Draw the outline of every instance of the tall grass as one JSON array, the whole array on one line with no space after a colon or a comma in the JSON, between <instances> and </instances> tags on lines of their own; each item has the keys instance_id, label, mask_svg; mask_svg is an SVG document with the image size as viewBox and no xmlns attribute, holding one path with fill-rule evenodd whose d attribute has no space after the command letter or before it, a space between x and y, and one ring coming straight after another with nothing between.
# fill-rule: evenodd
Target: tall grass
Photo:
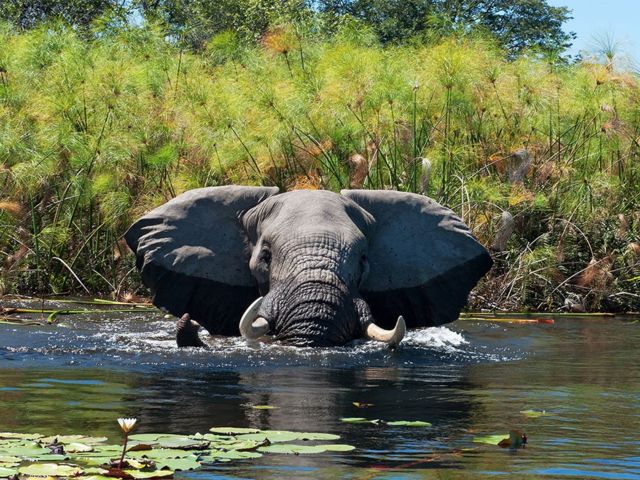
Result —
<instances>
[{"instance_id":1,"label":"tall grass","mask_svg":"<svg viewBox=\"0 0 640 480\"><path fill-rule=\"evenodd\" d=\"M244 46L231 32L214 38L206 51L197 54L178 49L157 26L100 31L91 42L80 38L70 29L58 24L20 34L0 26L0 249L3 263L0 287L5 292L50 292L89 291L122 295L138 288L132 262L120 238L129 223L145 211L190 188L232 183L277 185L283 188L387 188L425 193L456 210L486 245L493 244L505 211L513 217L513 230L492 274L473 298L474 305L559 309L570 296L590 309L640 308L640 159L640 83L635 75L616 69L612 62L585 61L574 65L558 65L534 55L511 61L487 39L451 38L432 45L381 48L369 34L346 27L333 38L322 38L298 25L272 29L257 47Z\"/></svg>"}]
</instances>

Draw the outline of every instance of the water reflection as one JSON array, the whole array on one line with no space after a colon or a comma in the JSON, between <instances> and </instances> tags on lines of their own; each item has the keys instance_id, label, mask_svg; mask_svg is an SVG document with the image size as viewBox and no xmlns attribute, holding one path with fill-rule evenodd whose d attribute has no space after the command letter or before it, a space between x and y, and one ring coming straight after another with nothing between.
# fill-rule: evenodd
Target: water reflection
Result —
<instances>
[{"instance_id":1,"label":"water reflection","mask_svg":"<svg viewBox=\"0 0 640 480\"><path fill-rule=\"evenodd\" d=\"M209 351L183 351L173 347L173 324L160 317L101 317L88 320L65 319L67 327L0 327L0 406L1 430L100 434L120 438L115 417L138 416L141 432L159 431L181 433L202 432L215 425L245 426L265 429L334 432L358 447L354 453L311 456L267 455L257 461L212 466L203 471L185 473L184 477L211 478L440 478L503 478L516 472L520 478L640 478L639 460L634 455L640 444L640 379L637 325L613 320L562 320L553 325L517 325L461 322L450 328L414 332L396 353L369 342L341 349L296 350L269 343L249 345L240 340L216 339ZM474 436L507 432L514 427L527 431L530 447L516 453L472 443ZM356 416L389 420L424 420L434 423L432 428L422 429L342 423L339 418ZM546 411L547 415L532 419L521 414L525 410ZM354 407L353 402L374 404L365 410ZM258 411L255 405L268 405L276 408Z\"/></svg>"}]
</instances>

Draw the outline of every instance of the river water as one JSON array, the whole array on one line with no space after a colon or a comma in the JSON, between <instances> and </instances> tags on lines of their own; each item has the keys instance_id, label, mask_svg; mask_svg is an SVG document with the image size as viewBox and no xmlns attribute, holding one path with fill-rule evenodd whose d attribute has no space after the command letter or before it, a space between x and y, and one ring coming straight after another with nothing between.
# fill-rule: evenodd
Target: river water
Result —
<instances>
[{"instance_id":1,"label":"river water","mask_svg":"<svg viewBox=\"0 0 640 480\"><path fill-rule=\"evenodd\" d=\"M446 327L412 331L396 352L374 342L360 342L341 349L298 349L267 342L248 344L240 339L210 338L211 348L187 350L174 347L174 321L152 313L101 314L60 317L56 325L30 326L0 325L0 431L104 435L119 441L118 417L138 417L138 432L184 433L205 432L214 425L341 434L341 442L356 446L354 452L301 455L268 454L258 459L211 465L198 471L180 472L177 477L199 479L256 478L349 478L353 479L568 478L640 479L640 318L557 318L554 324L515 324L484 321L459 321ZM528 447L514 451L472 441L478 436L507 433L516 428L528 435ZM429 428L343 423L344 417L392 420L422 420L434 424ZM521 413L530 410L546 414L533 418ZM255 410L256 404L276 407L268 410ZM352 402L371 404L368 408L357 408Z\"/></svg>"}]
</instances>

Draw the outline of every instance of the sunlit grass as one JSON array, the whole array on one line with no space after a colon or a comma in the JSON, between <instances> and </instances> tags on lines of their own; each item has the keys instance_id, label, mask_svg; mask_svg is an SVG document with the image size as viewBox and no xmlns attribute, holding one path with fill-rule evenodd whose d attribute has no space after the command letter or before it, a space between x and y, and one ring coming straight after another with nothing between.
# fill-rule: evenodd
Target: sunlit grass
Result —
<instances>
[{"instance_id":1,"label":"sunlit grass","mask_svg":"<svg viewBox=\"0 0 640 480\"><path fill-rule=\"evenodd\" d=\"M517 306L557 308L569 292L581 295L588 308L615 308L619 299L625 308L637 302L639 266L632 244L639 241L640 219L640 86L637 75L618 69L607 49L602 58L573 65L556 64L532 54L511 61L487 39L450 38L431 45L380 48L368 32L345 28L332 39L322 39L298 25L274 29L255 47L244 45L232 34L217 35L199 55L177 49L157 26L99 32L92 41L82 40L68 27L54 25L19 34L0 26L0 248L4 263L0 287L5 291L72 291L81 288L69 269L92 291L119 294L136 287L130 257L123 257L119 240L127 225L143 212L190 188L231 183L278 185L282 188L347 188L354 179L364 188L389 188L426 193L456 210L488 246L492 243L504 210L514 217L514 233L501 253L489 287L479 290L486 300ZM612 276L589 282L579 275L593 261L607 264ZM531 162L525 165L513 153L526 150Z\"/></svg>"}]
</instances>

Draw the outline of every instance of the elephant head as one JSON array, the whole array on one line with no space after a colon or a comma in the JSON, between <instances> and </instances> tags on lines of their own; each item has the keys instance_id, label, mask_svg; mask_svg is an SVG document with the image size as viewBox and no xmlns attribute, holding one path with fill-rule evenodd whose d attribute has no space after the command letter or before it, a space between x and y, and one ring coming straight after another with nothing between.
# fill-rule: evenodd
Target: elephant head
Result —
<instances>
[{"instance_id":1,"label":"elephant head","mask_svg":"<svg viewBox=\"0 0 640 480\"><path fill-rule=\"evenodd\" d=\"M254 339L267 333L291 344L306 346L342 345L355 338L366 337L397 345L407 327L435 326L456 320L470 290L492 265L490 256L453 212L425 196L391 191L345 190L338 194L327 191L295 191L279 194L276 187L225 186L190 190L150 212L134 224L125 235L126 242L135 253L143 281L152 291L154 304L177 316L188 314L213 335L239 335Z\"/></svg>"}]
</instances>

